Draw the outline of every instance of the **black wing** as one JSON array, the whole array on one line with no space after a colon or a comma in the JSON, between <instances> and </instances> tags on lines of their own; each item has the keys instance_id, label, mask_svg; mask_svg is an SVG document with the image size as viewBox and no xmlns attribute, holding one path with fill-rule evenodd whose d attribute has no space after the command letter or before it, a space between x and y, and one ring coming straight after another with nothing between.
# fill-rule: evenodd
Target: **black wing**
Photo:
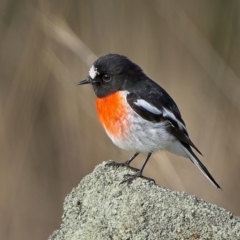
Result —
<instances>
[{"instance_id":1,"label":"black wing","mask_svg":"<svg viewBox=\"0 0 240 240\"><path fill-rule=\"evenodd\" d=\"M157 107L150 101L144 99L136 93L131 92L127 96L127 100L132 109L143 118L148 121L153 122L162 122L167 121L167 130L173 135L180 141L193 147L196 151L202 155L201 153L190 139L187 132L185 124L182 119L179 111L175 103L174 102L166 92L162 92L167 94L169 98L169 99L166 100L172 100L167 104L163 105L165 104L160 105L159 102ZM151 94L148 95L152 96Z\"/></svg>"}]
</instances>

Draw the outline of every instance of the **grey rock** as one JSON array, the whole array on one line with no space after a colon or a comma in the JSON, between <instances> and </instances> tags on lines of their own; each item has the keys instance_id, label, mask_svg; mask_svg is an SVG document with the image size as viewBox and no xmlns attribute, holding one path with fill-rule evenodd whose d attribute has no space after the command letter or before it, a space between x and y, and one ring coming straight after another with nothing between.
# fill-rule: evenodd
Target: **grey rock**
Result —
<instances>
[{"instance_id":1,"label":"grey rock","mask_svg":"<svg viewBox=\"0 0 240 240\"><path fill-rule=\"evenodd\" d=\"M49 237L49 240L96 240L100 239L109 240L115 240L119 239L124 240L134 239L138 240L151 239L208 239L235 240L240 239L240 218L235 216L228 211L213 204L208 203L194 196L181 192L172 191L163 187L156 185L152 182L141 178L134 180L132 184L120 183L124 178L124 174L133 173L133 171L124 167L118 167L106 166L106 161L95 167L93 172L82 179L78 186L73 189L71 193L67 195L64 204L64 213L62 217L62 223L59 230L55 230L53 234Z\"/></svg>"}]
</instances>

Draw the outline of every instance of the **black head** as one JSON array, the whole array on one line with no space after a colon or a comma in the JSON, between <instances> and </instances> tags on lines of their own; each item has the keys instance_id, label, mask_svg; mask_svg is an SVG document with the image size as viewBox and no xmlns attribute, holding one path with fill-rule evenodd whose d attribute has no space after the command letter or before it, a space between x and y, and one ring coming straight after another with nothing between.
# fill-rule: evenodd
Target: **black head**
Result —
<instances>
[{"instance_id":1,"label":"black head","mask_svg":"<svg viewBox=\"0 0 240 240\"><path fill-rule=\"evenodd\" d=\"M87 84L91 83L93 87L95 93L99 98L104 97L119 90L125 90L134 85L142 79L146 77L141 68L126 57L122 55L114 54L108 54L101 57L95 61L90 69L88 78L78 83L80 85Z\"/></svg>"}]
</instances>

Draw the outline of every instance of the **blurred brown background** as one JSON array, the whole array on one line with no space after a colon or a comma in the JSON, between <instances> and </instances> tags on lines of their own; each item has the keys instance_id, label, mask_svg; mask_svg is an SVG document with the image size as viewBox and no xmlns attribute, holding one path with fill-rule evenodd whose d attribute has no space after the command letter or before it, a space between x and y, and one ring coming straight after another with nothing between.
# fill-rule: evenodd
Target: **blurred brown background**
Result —
<instances>
[{"instance_id":1,"label":"blurred brown background","mask_svg":"<svg viewBox=\"0 0 240 240\"><path fill-rule=\"evenodd\" d=\"M119 149L112 144L98 122L95 110L95 96L90 86L77 87L76 83L87 75L89 67L96 57L108 53L118 53L126 55L141 66L149 76L163 86L177 102L187 126L192 139L204 155L201 159L224 190L217 191L190 161L164 152L153 155L146 168L145 175L156 179L158 183L171 189L190 193L230 210L236 215L240 215L240 88L240 1L201 0L155 1L136 0L132 1L91 0L0 0L0 157L1 161L0 174L0 239L46 239L60 224L64 197L87 174L92 171L96 164L109 159L123 162L133 154ZM140 156L134 162L135 166L141 166L145 156Z\"/></svg>"}]
</instances>

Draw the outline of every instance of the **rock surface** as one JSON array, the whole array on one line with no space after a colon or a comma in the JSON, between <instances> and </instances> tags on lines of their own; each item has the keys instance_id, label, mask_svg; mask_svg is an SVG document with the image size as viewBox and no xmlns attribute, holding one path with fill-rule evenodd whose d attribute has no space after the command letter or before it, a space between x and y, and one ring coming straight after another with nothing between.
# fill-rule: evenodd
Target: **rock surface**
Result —
<instances>
[{"instance_id":1,"label":"rock surface","mask_svg":"<svg viewBox=\"0 0 240 240\"><path fill-rule=\"evenodd\" d=\"M177 192L169 190L144 179L137 179L130 184L119 184L127 173L133 173L133 171L123 167L118 168L109 166L104 162L95 168L93 172L82 179L78 186L74 188L70 194L66 197L64 204L64 212L60 229L55 231L49 238L49 240L102 240L118 239L125 240L134 239L138 240L149 239L211 239L218 239L235 240L240 239L240 218L232 215L230 212L213 204L208 203L194 196L181 192Z\"/></svg>"}]
</instances>

